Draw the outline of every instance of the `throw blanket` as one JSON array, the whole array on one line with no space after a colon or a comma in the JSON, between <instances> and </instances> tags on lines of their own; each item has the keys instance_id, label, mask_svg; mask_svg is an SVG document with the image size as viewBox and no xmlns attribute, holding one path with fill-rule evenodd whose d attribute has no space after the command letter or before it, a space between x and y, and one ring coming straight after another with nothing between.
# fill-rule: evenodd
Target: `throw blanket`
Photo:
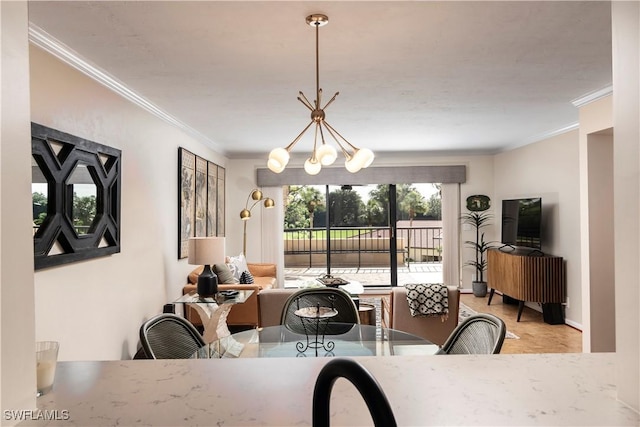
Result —
<instances>
[{"instance_id":1,"label":"throw blanket","mask_svg":"<svg viewBox=\"0 0 640 427\"><path fill-rule=\"evenodd\" d=\"M446 285L442 284L406 284L405 287L407 291L407 299L412 317L421 316L441 316L444 322L448 316L448 290Z\"/></svg>"}]
</instances>

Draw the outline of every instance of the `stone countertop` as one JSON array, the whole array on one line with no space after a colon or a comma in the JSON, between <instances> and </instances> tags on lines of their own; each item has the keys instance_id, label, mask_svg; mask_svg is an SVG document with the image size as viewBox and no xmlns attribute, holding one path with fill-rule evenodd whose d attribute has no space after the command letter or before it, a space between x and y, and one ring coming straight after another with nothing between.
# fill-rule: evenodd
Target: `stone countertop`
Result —
<instances>
[{"instance_id":1,"label":"stone countertop","mask_svg":"<svg viewBox=\"0 0 640 427\"><path fill-rule=\"evenodd\" d=\"M312 395L316 377L328 358L263 358L259 359L99 361L95 362L59 362L53 391L37 399L38 409L30 417L58 418L53 420L23 421L17 425L132 426L136 425L171 426L311 426ZM400 426L461 425L522 426L526 425L635 426L640 425L640 416L617 400L614 370L615 354L545 354L541 355L365 357L355 358L375 376L385 392ZM356 389L346 380L340 378L334 386L331 403L332 425L352 426L373 425L366 406Z\"/></svg>"}]
</instances>

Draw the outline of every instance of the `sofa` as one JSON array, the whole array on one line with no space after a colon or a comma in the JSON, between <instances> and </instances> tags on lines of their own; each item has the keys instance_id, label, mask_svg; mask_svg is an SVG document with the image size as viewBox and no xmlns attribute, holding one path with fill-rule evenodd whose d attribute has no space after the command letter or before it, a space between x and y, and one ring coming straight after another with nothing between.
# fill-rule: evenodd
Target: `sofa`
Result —
<instances>
[{"instance_id":1,"label":"sofa","mask_svg":"<svg viewBox=\"0 0 640 427\"><path fill-rule=\"evenodd\" d=\"M426 339L433 343L441 346L453 331L458 324L459 306L459 291L457 287L453 286L448 286L448 301L449 313L445 320L439 316L428 317L422 316L412 316L409 307L406 288L402 287L394 287L389 295L382 298L382 320L383 326L416 335Z\"/></svg>"},{"instance_id":2,"label":"sofa","mask_svg":"<svg viewBox=\"0 0 640 427\"><path fill-rule=\"evenodd\" d=\"M259 324L259 319L258 296L261 291L276 286L277 281L276 270L276 265L269 263L247 263L248 270L254 278L254 284L224 283L219 283L217 288L221 291L226 290L254 290L253 294L243 303L234 305L227 318L227 324L231 326L244 326L257 327ZM188 282L183 288L183 295L196 291L198 277L202 272L204 267L200 266L191 272L188 276ZM192 308L187 306L185 309L185 317L196 326L202 326L198 313Z\"/></svg>"},{"instance_id":3,"label":"sofa","mask_svg":"<svg viewBox=\"0 0 640 427\"><path fill-rule=\"evenodd\" d=\"M459 289L454 286L447 286L449 312L446 319L439 317L413 317L410 312L406 290L403 286L393 287L389 294L382 297L382 326L398 330L422 337L438 345L442 345L458 324L459 304ZM259 318L259 327L275 326L280 324L281 314L286 301L297 289L266 289L258 294Z\"/></svg>"},{"instance_id":4,"label":"sofa","mask_svg":"<svg viewBox=\"0 0 640 427\"><path fill-rule=\"evenodd\" d=\"M280 288L277 289L266 289L258 294L259 318L259 323L260 327L276 326L280 324L282 312L286 301L294 292L300 290L296 288L288 288L284 289Z\"/></svg>"},{"instance_id":5,"label":"sofa","mask_svg":"<svg viewBox=\"0 0 640 427\"><path fill-rule=\"evenodd\" d=\"M280 325L282 313L285 304L288 298L297 291L301 289L297 288L281 288L277 289L266 289L258 294L259 318L259 327L277 326Z\"/></svg>"}]
</instances>

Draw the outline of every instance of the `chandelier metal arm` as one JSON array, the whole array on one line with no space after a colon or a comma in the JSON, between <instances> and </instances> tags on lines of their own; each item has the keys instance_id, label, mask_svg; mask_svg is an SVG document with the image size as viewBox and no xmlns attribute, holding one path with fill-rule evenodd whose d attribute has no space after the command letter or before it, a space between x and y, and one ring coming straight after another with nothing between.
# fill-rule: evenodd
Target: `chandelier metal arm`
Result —
<instances>
[{"instance_id":1,"label":"chandelier metal arm","mask_svg":"<svg viewBox=\"0 0 640 427\"><path fill-rule=\"evenodd\" d=\"M319 128L321 139L323 145L326 144L323 131L322 130L322 126L319 126Z\"/></svg>"},{"instance_id":2,"label":"chandelier metal arm","mask_svg":"<svg viewBox=\"0 0 640 427\"><path fill-rule=\"evenodd\" d=\"M315 110L314 109L311 104L302 91L300 91L299 94L300 96L296 98L302 103L311 111Z\"/></svg>"},{"instance_id":3,"label":"chandelier metal arm","mask_svg":"<svg viewBox=\"0 0 640 427\"><path fill-rule=\"evenodd\" d=\"M290 152L291 150L294 146L300 139L308 129L314 122L313 119L298 135L290 144L285 147L286 152Z\"/></svg>"},{"instance_id":4,"label":"chandelier metal arm","mask_svg":"<svg viewBox=\"0 0 640 427\"><path fill-rule=\"evenodd\" d=\"M314 142L313 149L311 157L311 161L314 162L318 161L317 160L316 154L317 146L318 128L320 127L320 123L318 122L316 122L315 132L314 137Z\"/></svg>"},{"instance_id":5,"label":"chandelier metal arm","mask_svg":"<svg viewBox=\"0 0 640 427\"><path fill-rule=\"evenodd\" d=\"M323 110L327 108L336 98L339 94L339 92L336 92L332 98L328 101L326 105L322 108Z\"/></svg>"},{"instance_id":6,"label":"chandelier metal arm","mask_svg":"<svg viewBox=\"0 0 640 427\"><path fill-rule=\"evenodd\" d=\"M317 95L316 102L316 108L320 108L321 91L319 83L319 32L320 22L314 22L315 27L316 43L316 91Z\"/></svg>"},{"instance_id":7,"label":"chandelier metal arm","mask_svg":"<svg viewBox=\"0 0 640 427\"><path fill-rule=\"evenodd\" d=\"M323 122L327 129L331 132L335 132L335 134L339 136L340 140L341 139L355 151L359 149L348 141L325 120Z\"/></svg>"},{"instance_id":8,"label":"chandelier metal arm","mask_svg":"<svg viewBox=\"0 0 640 427\"><path fill-rule=\"evenodd\" d=\"M352 156L342 144L336 136L329 127L328 127L326 122L324 122L324 124L327 130L333 139L339 147L343 155L349 160Z\"/></svg>"}]
</instances>

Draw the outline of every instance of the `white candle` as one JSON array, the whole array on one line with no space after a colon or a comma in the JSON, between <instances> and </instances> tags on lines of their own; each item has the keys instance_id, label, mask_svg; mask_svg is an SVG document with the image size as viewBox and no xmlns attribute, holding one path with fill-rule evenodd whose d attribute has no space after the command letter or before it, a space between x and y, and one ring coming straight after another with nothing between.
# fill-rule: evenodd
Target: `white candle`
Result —
<instances>
[{"instance_id":1,"label":"white candle","mask_svg":"<svg viewBox=\"0 0 640 427\"><path fill-rule=\"evenodd\" d=\"M41 391L45 391L52 387L54 381L56 366L56 361L46 360L37 362L37 389Z\"/></svg>"}]
</instances>

